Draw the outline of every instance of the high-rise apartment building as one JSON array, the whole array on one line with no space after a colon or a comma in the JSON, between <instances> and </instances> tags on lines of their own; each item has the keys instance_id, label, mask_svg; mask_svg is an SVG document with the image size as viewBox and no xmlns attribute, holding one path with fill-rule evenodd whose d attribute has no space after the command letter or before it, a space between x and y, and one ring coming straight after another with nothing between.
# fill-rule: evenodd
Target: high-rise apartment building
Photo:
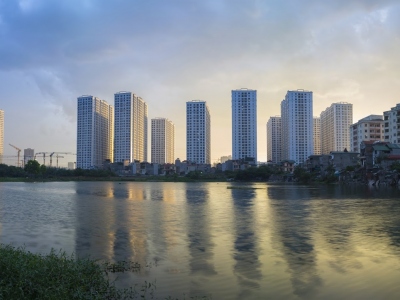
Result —
<instances>
[{"instance_id":1,"label":"high-rise apartment building","mask_svg":"<svg viewBox=\"0 0 400 300\"><path fill-rule=\"evenodd\" d=\"M400 144L400 103L393 107L388 111L384 111L383 115L384 117L384 141L396 144Z\"/></svg>"},{"instance_id":2,"label":"high-rise apartment building","mask_svg":"<svg viewBox=\"0 0 400 300\"><path fill-rule=\"evenodd\" d=\"M232 158L235 160L250 157L257 161L257 94L256 90L244 89L239 89L237 90L232 90Z\"/></svg>"},{"instance_id":3,"label":"high-rise apartment building","mask_svg":"<svg viewBox=\"0 0 400 300\"><path fill-rule=\"evenodd\" d=\"M292 160L296 163L304 163L308 157L314 152L313 129L313 95L311 91L300 90L288 91L284 99L281 103L281 116L282 138L282 160Z\"/></svg>"},{"instance_id":4,"label":"high-rise apartment building","mask_svg":"<svg viewBox=\"0 0 400 300\"><path fill-rule=\"evenodd\" d=\"M28 148L26 149L24 149L24 164L25 164L30 160L34 160L34 149Z\"/></svg>"},{"instance_id":5,"label":"high-rise apartment building","mask_svg":"<svg viewBox=\"0 0 400 300\"><path fill-rule=\"evenodd\" d=\"M353 105L349 103L343 102L334 103L320 114L321 124L321 140L322 154L328 154L332 151L344 151L344 149L350 150L350 127L353 122Z\"/></svg>"},{"instance_id":6,"label":"high-rise apartment building","mask_svg":"<svg viewBox=\"0 0 400 300\"><path fill-rule=\"evenodd\" d=\"M0 110L0 163L2 163L4 147L4 111L2 110Z\"/></svg>"},{"instance_id":7,"label":"high-rise apartment building","mask_svg":"<svg viewBox=\"0 0 400 300\"><path fill-rule=\"evenodd\" d=\"M282 151L281 145L282 141L281 126L281 117L279 116L271 116L267 123L267 161L272 161L273 163L277 163L281 162L282 158Z\"/></svg>"},{"instance_id":8,"label":"high-rise apartment building","mask_svg":"<svg viewBox=\"0 0 400 300\"><path fill-rule=\"evenodd\" d=\"M314 155L319 155L322 153L321 144L321 120L319 117L315 117L314 115L313 121L314 127L313 131L314 141Z\"/></svg>"},{"instance_id":9,"label":"high-rise apartment building","mask_svg":"<svg viewBox=\"0 0 400 300\"><path fill-rule=\"evenodd\" d=\"M382 115L370 115L358 121L358 122L350 126L350 130L351 152L360 152L360 146L361 142L366 141L384 141L385 134L388 133L389 138L389 126L384 129L384 121ZM389 125L389 121L386 123ZM383 132L387 130L387 133Z\"/></svg>"},{"instance_id":10,"label":"high-rise apartment building","mask_svg":"<svg viewBox=\"0 0 400 300\"><path fill-rule=\"evenodd\" d=\"M142 162L147 162L147 140L148 109L147 105L144 100L133 93L129 92L119 92L114 95L115 116L114 123L114 162L123 162L127 161L132 162L135 160Z\"/></svg>"},{"instance_id":11,"label":"high-rise apartment building","mask_svg":"<svg viewBox=\"0 0 400 300\"><path fill-rule=\"evenodd\" d=\"M151 120L151 162L161 164L170 163L174 163L174 124L169 120L165 118L156 118Z\"/></svg>"},{"instance_id":12,"label":"high-rise apartment building","mask_svg":"<svg viewBox=\"0 0 400 300\"><path fill-rule=\"evenodd\" d=\"M211 164L211 155L210 114L209 109L205 101L199 100L194 100L192 101L186 102L186 143L187 145L186 150L187 160L200 164Z\"/></svg>"},{"instance_id":13,"label":"high-rise apartment building","mask_svg":"<svg viewBox=\"0 0 400 300\"><path fill-rule=\"evenodd\" d=\"M77 168L87 169L96 168L101 168L106 159L112 160L113 146L113 107L105 101L93 96L82 96L77 98Z\"/></svg>"}]
</instances>

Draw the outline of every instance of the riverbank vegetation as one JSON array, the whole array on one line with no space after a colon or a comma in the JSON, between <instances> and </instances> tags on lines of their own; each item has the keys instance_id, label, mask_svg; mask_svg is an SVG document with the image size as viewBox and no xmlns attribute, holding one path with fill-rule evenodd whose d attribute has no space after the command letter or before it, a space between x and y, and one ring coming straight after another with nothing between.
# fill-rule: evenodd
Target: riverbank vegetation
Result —
<instances>
[{"instance_id":1,"label":"riverbank vegetation","mask_svg":"<svg viewBox=\"0 0 400 300\"><path fill-rule=\"evenodd\" d=\"M160 176L148 175L120 176L109 170L96 169L86 170L79 168L72 170L62 168L48 167L41 165L36 161L29 161L24 168L0 164L0 181L20 181L24 182L45 181L137 181L142 182L149 181L172 182L214 182L235 181L252 182L256 181L261 182L269 181L282 182L292 182L309 183L313 182L332 183L337 181L338 177L334 173L333 167L327 169L323 177L317 172L311 172L299 166L296 166L293 173L283 172L279 166L275 165L262 165L258 167L250 167L243 170L229 171L216 170L211 172L192 171L185 175L171 174Z\"/></svg>"},{"instance_id":2,"label":"riverbank vegetation","mask_svg":"<svg viewBox=\"0 0 400 300\"><path fill-rule=\"evenodd\" d=\"M120 289L115 287L108 277L109 273L128 271L136 271L141 265L125 262L113 264L107 263L101 263L88 259L77 259L72 256L68 256L63 252L58 252L52 251L47 255L36 254L26 251L22 248L17 248L7 245L0 245L0 299L143 299L154 290L151 284L146 283L146 290L143 286L137 289L133 288Z\"/></svg>"}]
</instances>

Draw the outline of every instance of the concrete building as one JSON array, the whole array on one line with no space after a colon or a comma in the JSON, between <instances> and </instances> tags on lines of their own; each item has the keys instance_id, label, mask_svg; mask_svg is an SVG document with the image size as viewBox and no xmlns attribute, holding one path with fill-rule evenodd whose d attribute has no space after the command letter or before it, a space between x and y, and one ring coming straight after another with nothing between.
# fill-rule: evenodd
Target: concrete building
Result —
<instances>
[{"instance_id":1,"label":"concrete building","mask_svg":"<svg viewBox=\"0 0 400 300\"><path fill-rule=\"evenodd\" d=\"M67 169L70 170L74 170L75 168L75 163L73 162L68 162Z\"/></svg>"},{"instance_id":2,"label":"concrete building","mask_svg":"<svg viewBox=\"0 0 400 300\"><path fill-rule=\"evenodd\" d=\"M281 146L282 142L281 125L281 117L279 116L274 116L270 117L267 123L267 161L272 162L276 164L280 162L282 159L282 150Z\"/></svg>"},{"instance_id":3,"label":"concrete building","mask_svg":"<svg viewBox=\"0 0 400 300\"><path fill-rule=\"evenodd\" d=\"M78 97L77 102L77 168L87 169L96 168L102 168L103 162L107 159L112 159L113 147L113 117L114 111L112 106L105 101L89 95Z\"/></svg>"},{"instance_id":4,"label":"concrete building","mask_svg":"<svg viewBox=\"0 0 400 300\"><path fill-rule=\"evenodd\" d=\"M141 98L131 92L119 92L114 95L115 114L114 125L114 162L122 162L126 161L131 162L138 160L141 162L147 162L148 126L148 108L146 102Z\"/></svg>"},{"instance_id":5,"label":"concrete building","mask_svg":"<svg viewBox=\"0 0 400 300\"><path fill-rule=\"evenodd\" d=\"M282 150L282 160L291 160L298 164L299 163L304 163L310 155L312 155L314 150L313 131L313 93L310 91L300 90L288 91L284 99L281 103Z\"/></svg>"},{"instance_id":6,"label":"concrete building","mask_svg":"<svg viewBox=\"0 0 400 300\"><path fill-rule=\"evenodd\" d=\"M3 161L4 147L4 111L2 110L0 110L0 163L4 162Z\"/></svg>"},{"instance_id":7,"label":"concrete building","mask_svg":"<svg viewBox=\"0 0 400 300\"><path fill-rule=\"evenodd\" d=\"M349 103L343 102L334 103L320 114L321 124L321 142L322 154L328 154L332 151L344 151L344 149L349 150L351 145L350 140L350 127L353 122L353 105Z\"/></svg>"},{"instance_id":8,"label":"concrete building","mask_svg":"<svg viewBox=\"0 0 400 300\"><path fill-rule=\"evenodd\" d=\"M238 89L231 92L232 100L232 159L235 160L249 157L254 158L257 162L257 91L248 89Z\"/></svg>"},{"instance_id":9,"label":"concrete building","mask_svg":"<svg viewBox=\"0 0 400 300\"><path fill-rule=\"evenodd\" d=\"M366 141L383 141L385 136L384 130L388 132L387 133L389 138L389 127L385 127L384 129L384 121L382 115L370 115L361 119L357 123L350 125L350 134L351 148L350 148L352 152L360 152L360 146L361 142ZM389 121L386 123L389 125Z\"/></svg>"},{"instance_id":10,"label":"concrete building","mask_svg":"<svg viewBox=\"0 0 400 300\"><path fill-rule=\"evenodd\" d=\"M318 117L313 116L313 127L314 145L314 155L319 155L322 153L321 142L321 119Z\"/></svg>"},{"instance_id":11,"label":"concrete building","mask_svg":"<svg viewBox=\"0 0 400 300\"><path fill-rule=\"evenodd\" d=\"M384 141L389 142L395 144L400 144L400 103L393 107L388 111L383 112L384 119Z\"/></svg>"},{"instance_id":12,"label":"concrete building","mask_svg":"<svg viewBox=\"0 0 400 300\"><path fill-rule=\"evenodd\" d=\"M156 118L151 120L151 162L159 164L174 163L174 130L175 126L171 121L165 118Z\"/></svg>"},{"instance_id":13,"label":"concrete building","mask_svg":"<svg viewBox=\"0 0 400 300\"><path fill-rule=\"evenodd\" d=\"M220 157L219 161L221 164L224 163L229 160L232 160L232 156L230 155L226 155L228 156L224 156Z\"/></svg>"},{"instance_id":14,"label":"concrete building","mask_svg":"<svg viewBox=\"0 0 400 300\"><path fill-rule=\"evenodd\" d=\"M186 153L188 161L198 164L210 164L211 159L211 155L210 114L206 101L198 100L186 102Z\"/></svg>"},{"instance_id":15,"label":"concrete building","mask_svg":"<svg viewBox=\"0 0 400 300\"><path fill-rule=\"evenodd\" d=\"M34 160L34 149L28 148L26 149L24 149L24 165L30 160Z\"/></svg>"}]
</instances>

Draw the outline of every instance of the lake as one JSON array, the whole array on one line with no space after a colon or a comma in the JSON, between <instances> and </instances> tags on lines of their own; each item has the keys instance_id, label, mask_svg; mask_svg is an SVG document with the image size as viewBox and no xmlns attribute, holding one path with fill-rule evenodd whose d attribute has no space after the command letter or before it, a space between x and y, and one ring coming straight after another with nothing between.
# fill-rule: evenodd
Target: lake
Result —
<instances>
[{"instance_id":1,"label":"lake","mask_svg":"<svg viewBox=\"0 0 400 300\"><path fill-rule=\"evenodd\" d=\"M215 299L397 299L400 294L400 190L392 187L374 188L363 186L302 186L298 185L221 183L101 182L48 182L44 183L0 183L0 243L21 246L32 252L47 253L53 248L78 256L110 261L129 260L138 262L144 266L139 273L126 273L118 277L117 286L129 286L146 282L156 283L155 298L162 299L168 296L177 298L204 297Z\"/></svg>"}]
</instances>

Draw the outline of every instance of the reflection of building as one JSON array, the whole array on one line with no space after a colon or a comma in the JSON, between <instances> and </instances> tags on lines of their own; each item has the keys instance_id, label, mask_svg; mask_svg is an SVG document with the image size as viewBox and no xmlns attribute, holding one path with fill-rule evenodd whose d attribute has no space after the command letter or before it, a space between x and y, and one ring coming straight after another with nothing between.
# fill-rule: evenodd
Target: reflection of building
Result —
<instances>
[{"instance_id":1,"label":"reflection of building","mask_svg":"<svg viewBox=\"0 0 400 300\"><path fill-rule=\"evenodd\" d=\"M282 160L293 160L297 163L301 163L305 162L309 155L312 155L314 150L313 133L313 94L311 91L299 90L288 91L284 99L281 103L281 115L282 137Z\"/></svg>"},{"instance_id":2,"label":"reflection of building","mask_svg":"<svg viewBox=\"0 0 400 300\"><path fill-rule=\"evenodd\" d=\"M386 133L384 135L384 123L382 115L370 115L358 121L358 122L350 126L350 135L351 151L356 152L360 152L360 146L361 142L366 141L383 141ZM389 127L385 127L385 131L389 132Z\"/></svg>"},{"instance_id":3,"label":"reflection of building","mask_svg":"<svg viewBox=\"0 0 400 300\"><path fill-rule=\"evenodd\" d=\"M2 163L4 144L4 111L2 110L0 110L0 163Z\"/></svg>"},{"instance_id":4,"label":"reflection of building","mask_svg":"<svg viewBox=\"0 0 400 300\"><path fill-rule=\"evenodd\" d=\"M215 267L213 263L214 248L214 244L212 241L212 236L209 219L210 213L208 210L209 206L208 202L209 198L208 189L204 188L200 188L196 189L186 189L186 199L188 207L188 224L187 224L190 261L189 264L191 273L203 274L206 277L216 274Z\"/></svg>"},{"instance_id":5,"label":"reflection of building","mask_svg":"<svg viewBox=\"0 0 400 300\"><path fill-rule=\"evenodd\" d=\"M205 101L198 100L194 100L186 103L186 123L186 140L187 146L186 150L187 160L199 164L210 164L211 159L210 124L210 116L209 109Z\"/></svg>"},{"instance_id":6,"label":"reflection of building","mask_svg":"<svg viewBox=\"0 0 400 300\"><path fill-rule=\"evenodd\" d=\"M82 96L77 99L78 104L77 113L77 167L83 169L98 168L102 168L103 162L107 159L112 159L113 145L113 107L105 101L93 96Z\"/></svg>"},{"instance_id":7,"label":"reflection of building","mask_svg":"<svg viewBox=\"0 0 400 300\"><path fill-rule=\"evenodd\" d=\"M281 138L282 137L281 132L281 117L279 116L271 116L267 123L267 161L271 161L274 163L279 163L281 160L282 153Z\"/></svg>"},{"instance_id":8,"label":"reflection of building","mask_svg":"<svg viewBox=\"0 0 400 300\"><path fill-rule=\"evenodd\" d=\"M26 164L29 160L33 160L34 158L34 149L28 148L26 149L24 149L24 164Z\"/></svg>"},{"instance_id":9,"label":"reflection of building","mask_svg":"<svg viewBox=\"0 0 400 300\"><path fill-rule=\"evenodd\" d=\"M234 160L241 159L248 157L252 157L257 162L257 90L241 89L238 90L232 90L232 157Z\"/></svg>"},{"instance_id":10,"label":"reflection of building","mask_svg":"<svg viewBox=\"0 0 400 300\"><path fill-rule=\"evenodd\" d=\"M327 154L332 151L344 151L344 149L350 150L350 132L349 128L352 123L353 115L353 108L352 104L343 102L334 103L324 111L320 114L321 124L321 140L322 154Z\"/></svg>"},{"instance_id":11,"label":"reflection of building","mask_svg":"<svg viewBox=\"0 0 400 300\"><path fill-rule=\"evenodd\" d=\"M259 247L253 221L255 217L255 209L254 204L256 191L254 190L231 189L231 194L233 202L233 215L235 220L234 227L234 250L233 259L235 260L234 265L234 271L242 290L241 294L250 295L255 287L259 288L262 277L261 270L261 263L259 257Z\"/></svg>"},{"instance_id":12,"label":"reflection of building","mask_svg":"<svg viewBox=\"0 0 400 300\"><path fill-rule=\"evenodd\" d=\"M151 162L159 164L173 163L175 158L174 155L174 130L175 126L171 121L165 118L156 118L151 120Z\"/></svg>"},{"instance_id":13,"label":"reflection of building","mask_svg":"<svg viewBox=\"0 0 400 300\"><path fill-rule=\"evenodd\" d=\"M282 255L288 266L288 271L291 276L291 281L294 294L301 298L308 299L314 299L318 289L322 284L322 280L317 271L317 254L315 250L313 232L314 225L312 221L312 205L310 189L300 189L296 187L289 187L269 186L267 192L271 203L270 207L273 220L275 224L270 227L274 230L271 234L273 238L272 244Z\"/></svg>"},{"instance_id":14,"label":"reflection of building","mask_svg":"<svg viewBox=\"0 0 400 300\"><path fill-rule=\"evenodd\" d=\"M146 213L141 205L133 205L131 200L139 200L144 198L144 191L142 186L138 185L133 186L129 184L120 185L110 182L105 182L100 185L77 185L76 195L83 201L76 201L76 210L77 218L75 251L78 257L90 257L94 259L102 259L110 261L123 261L121 260L143 263L147 262L147 253L148 249L147 244L146 230L143 230L146 223Z\"/></svg>"},{"instance_id":15,"label":"reflection of building","mask_svg":"<svg viewBox=\"0 0 400 300\"><path fill-rule=\"evenodd\" d=\"M141 98L130 92L119 92L114 95L115 107L114 137L115 141L114 152L114 162L123 162L127 160L132 163L134 160L147 161L147 120L148 110L146 102Z\"/></svg>"}]
</instances>

